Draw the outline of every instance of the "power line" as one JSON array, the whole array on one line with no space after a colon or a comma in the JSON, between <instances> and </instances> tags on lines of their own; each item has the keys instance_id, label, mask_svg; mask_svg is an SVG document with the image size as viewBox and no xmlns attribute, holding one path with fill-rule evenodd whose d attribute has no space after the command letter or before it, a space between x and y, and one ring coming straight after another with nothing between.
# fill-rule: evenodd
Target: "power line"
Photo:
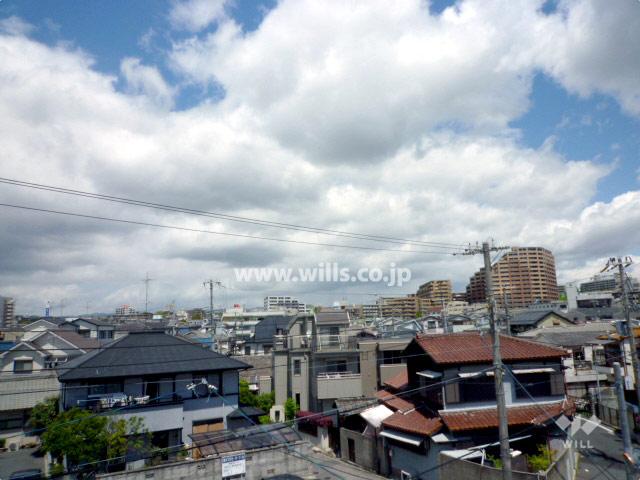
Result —
<instances>
[{"instance_id":1,"label":"power line","mask_svg":"<svg viewBox=\"0 0 640 480\"><path fill-rule=\"evenodd\" d=\"M396 237L367 234L300 225L296 224L284 223L212 212L145 201L72 189L0 177L0 183L29 188L114 202L134 205L194 215L203 216L238 222L291 230L304 231L312 233L390 243L411 244L415 245L449 249L453 247L460 249L464 248L466 244L461 244L441 242L434 242L406 239Z\"/></svg>"},{"instance_id":2,"label":"power line","mask_svg":"<svg viewBox=\"0 0 640 480\"><path fill-rule=\"evenodd\" d=\"M394 249L356 245L333 244L300 240L296 240L237 233L225 232L194 228L123 219L55 210L3 203L0 203L0 206L37 212L104 221L134 225L185 231L197 233L202 233L259 240L265 240L278 242L318 246L363 250L376 251L386 251L404 253L411 253L434 254L452 255L456 252Z\"/></svg>"}]
</instances>

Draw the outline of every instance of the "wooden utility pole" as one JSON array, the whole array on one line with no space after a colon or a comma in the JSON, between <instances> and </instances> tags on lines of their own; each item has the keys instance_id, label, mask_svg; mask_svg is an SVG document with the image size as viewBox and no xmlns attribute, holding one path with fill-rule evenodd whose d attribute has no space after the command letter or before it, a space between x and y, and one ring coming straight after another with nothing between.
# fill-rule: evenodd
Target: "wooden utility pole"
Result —
<instances>
[{"instance_id":1,"label":"wooden utility pole","mask_svg":"<svg viewBox=\"0 0 640 480\"><path fill-rule=\"evenodd\" d=\"M481 249L477 248L469 248L465 250L464 255L474 255L479 253L483 253L484 264L486 299L488 307L492 338L493 340L493 361L496 399L499 424L498 427L499 432L500 454L502 465L502 474L503 480L512 480L512 475L511 456L510 452L508 426L506 403L503 378L504 374L504 368L501 357L500 344L500 329L497 323L496 312L496 307L493 289L493 284L490 252L507 249L509 247L498 247L490 246L488 242L483 242Z\"/></svg>"}]
</instances>

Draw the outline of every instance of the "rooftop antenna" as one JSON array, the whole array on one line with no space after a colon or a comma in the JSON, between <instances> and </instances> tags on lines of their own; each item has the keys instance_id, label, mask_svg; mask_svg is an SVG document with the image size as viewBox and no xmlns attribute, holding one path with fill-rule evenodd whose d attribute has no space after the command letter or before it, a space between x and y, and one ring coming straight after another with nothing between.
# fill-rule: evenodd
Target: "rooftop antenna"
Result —
<instances>
[{"instance_id":1,"label":"rooftop antenna","mask_svg":"<svg viewBox=\"0 0 640 480\"><path fill-rule=\"evenodd\" d=\"M145 312L143 313L148 313L148 299L149 283L154 280L155 279L153 279L149 277L149 273L147 272L145 277L142 281L145 285Z\"/></svg>"}]
</instances>

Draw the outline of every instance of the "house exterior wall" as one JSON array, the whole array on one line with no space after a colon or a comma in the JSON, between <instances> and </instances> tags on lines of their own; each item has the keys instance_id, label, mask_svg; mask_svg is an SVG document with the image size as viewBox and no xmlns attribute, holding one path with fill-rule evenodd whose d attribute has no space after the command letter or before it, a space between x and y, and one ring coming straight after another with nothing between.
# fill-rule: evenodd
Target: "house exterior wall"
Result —
<instances>
[{"instance_id":1,"label":"house exterior wall","mask_svg":"<svg viewBox=\"0 0 640 480\"><path fill-rule=\"evenodd\" d=\"M355 447L355 457L353 462L369 470L376 471L378 467L376 437L364 436L362 433L344 428L340 428L340 455L343 460L350 461L348 445L349 440L353 440Z\"/></svg>"},{"instance_id":2,"label":"house exterior wall","mask_svg":"<svg viewBox=\"0 0 640 480\"><path fill-rule=\"evenodd\" d=\"M406 472L412 475L416 475L421 472L436 467L438 463L439 454L442 448L428 439L425 439L428 445L428 451L425 453L420 453L400 446L391 442L387 442L387 445L390 458L390 476L393 478L401 478L401 472ZM439 471L434 471L420 478L431 479L441 478L446 479L471 478L479 478L475 477L440 476Z\"/></svg>"},{"instance_id":3,"label":"house exterior wall","mask_svg":"<svg viewBox=\"0 0 640 480\"><path fill-rule=\"evenodd\" d=\"M45 368L45 358L41 353L35 350L32 350L24 346L18 346L16 350L8 351L3 355L1 360L2 364L1 370L3 374L13 373L14 369L14 360L32 360L34 373ZM14 376L34 375L33 373L29 374L18 374Z\"/></svg>"}]
</instances>

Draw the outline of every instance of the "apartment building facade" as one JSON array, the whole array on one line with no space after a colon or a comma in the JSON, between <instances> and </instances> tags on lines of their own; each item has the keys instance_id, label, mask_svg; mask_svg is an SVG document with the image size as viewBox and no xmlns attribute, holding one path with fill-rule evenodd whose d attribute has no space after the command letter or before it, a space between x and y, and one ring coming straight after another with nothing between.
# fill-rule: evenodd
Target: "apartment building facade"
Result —
<instances>
[{"instance_id":1,"label":"apartment building facade","mask_svg":"<svg viewBox=\"0 0 640 480\"><path fill-rule=\"evenodd\" d=\"M0 327L5 328L9 328L17 326L17 323L15 317L15 300L10 297L0 297L1 315L0 322Z\"/></svg>"},{"instance_id":2,"label":"apartment building facade","mask_svg":"<svg viewBox=\"0 0 640 480\"><path fill-rule=\"evenodd\" d=\"M494 295L498 305L503 306L505 301L511 308L523 308L535 303L552 302L558 300L558 288L554 256L549 250L539 247L514 247L500 259L492 265ZM486 301L486 295L484 275L484 268L482 268L472 276L467 287L467 298L470 303L482 303Z\"/></svg>"},{"instance_id":3,"label":"apartment building facade","mask_svg":"<svg viewBox=\"0 0 640 480\"><path fill-rule=\"evenodd\" d=\"M399 318L408 319L415 318L426 311L430 304L416 295L406 295L408 296L396 297L380 297L378 304L380 316L384 318Z\"/></svg>"},{"instance_id":4,"label":"apartment building facade","mask_svg":"<svg viewBox=\"0 0 640 480\"><path fill-rule=\"evenodd\" d=\"M425 304L434 307L441 307L452 301L453 297L453 289L451 280L431 280L419 286L416 296L422 299Z\"/></svg>"}]
</instances>

